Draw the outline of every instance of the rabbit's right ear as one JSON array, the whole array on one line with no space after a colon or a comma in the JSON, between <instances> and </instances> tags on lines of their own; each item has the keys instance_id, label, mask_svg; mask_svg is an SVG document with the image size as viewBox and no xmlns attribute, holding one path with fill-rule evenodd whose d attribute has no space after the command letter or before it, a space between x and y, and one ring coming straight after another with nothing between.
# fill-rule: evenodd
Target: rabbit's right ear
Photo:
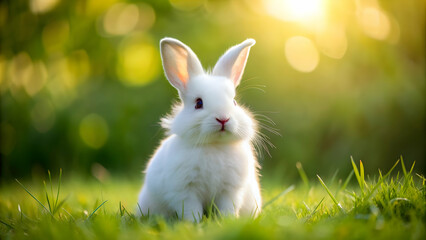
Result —
<instances>
[{"instance_id":1,"label":"rabbit's right ear","mask_svg":"<svg viewBox=\"0 0 426 240\"><path fill-rule=\"evenodd\" d=\"M205 73L200 62L194 52L187 46L178 40L171 38L163 38L160 42L160 48L162 61L164 70L167 78L171 84L181 92L185 92L186 85L190 78Z\"/></svg>"}]
</instances>

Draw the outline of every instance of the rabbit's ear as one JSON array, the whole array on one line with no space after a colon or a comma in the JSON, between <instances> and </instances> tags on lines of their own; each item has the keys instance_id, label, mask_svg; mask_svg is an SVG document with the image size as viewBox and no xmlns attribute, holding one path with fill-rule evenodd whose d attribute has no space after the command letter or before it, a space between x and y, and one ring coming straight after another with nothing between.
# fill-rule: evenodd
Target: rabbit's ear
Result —
<instances>
[{"instance_id":1,"label":"rabbit's ear","mask_svg":"<svg viewBox=\"0 0 426 240\"><path fill-rule=\"evenodd\" d=\"M166 76L170 83L181 92L185 92L186 85L190 78L205 73L200 62L194 52L187 46L178 40L171 38L163 38L160 42L160 48L163 66Z\"/></svg>"},{"instance_id":2,"label":"rabbit's ear","mask_svg":"<svg viewBox=\"0 0 426 240\"><path fill-rule=\"evenodd\" d=\"M247 60L249 53L250 47L255 44L255 39L248 39L240 44L234 46L227 51L218 61L215 66L213 70L213 75L219 76L223 76L229 78L233 81L235 87L237 87L240 82Z\"/></svg>"}]
</instances>

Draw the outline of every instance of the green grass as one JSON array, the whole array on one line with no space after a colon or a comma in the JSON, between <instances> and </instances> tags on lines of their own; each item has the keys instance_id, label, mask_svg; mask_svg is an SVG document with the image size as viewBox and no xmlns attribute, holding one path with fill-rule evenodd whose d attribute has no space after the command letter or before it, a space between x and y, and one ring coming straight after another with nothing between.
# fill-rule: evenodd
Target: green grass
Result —
<instances>
[{"instance_id":1,"label":"green grass","mask_svg":"<svg viewBox=\"0 0 426 240\"><path fill-rule=\"evenodd\" d=\"M392 168L383 174L380 170L376 176L366 176L361 160L358 165L351 159L353 171L342 179L337 178L337 171L330 180L319 177L315 181L309 180L299 162L297 168L301 176L301 182L294 185L281 186L275 183L265 182L263 191L264 203L264 210L258 218L244 218L222 217L213 204L199 225L175 219L166 220L155 216L146 216L138 217L134 215L138 209L136 201L141 182L125 180L121 178L113 178L101 183L95 179L73 178L61 179L61 172L57 179L53 181L49 172L47 185L37 181L21 183L19 180L5 184L0 188L0 239L147 239L270 239L424 239L426 235L426 202L425 177L414 173L414 163L408 170L402 158Z\"/></svg>"}]
</instances>

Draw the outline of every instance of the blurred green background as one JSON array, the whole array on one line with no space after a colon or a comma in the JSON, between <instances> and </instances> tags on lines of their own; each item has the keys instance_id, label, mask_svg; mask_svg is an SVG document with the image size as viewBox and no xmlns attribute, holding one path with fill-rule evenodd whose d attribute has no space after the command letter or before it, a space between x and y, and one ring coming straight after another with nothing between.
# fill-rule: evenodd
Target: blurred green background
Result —
<instances>
[{"instance_id":1,"label":"blurred green background","mask_svg":"<svg viewBox=\"0 0 426 240\"><path fill-rule=\"evenodd\" d=\"M337 168L343 174L350 172L349 156L363 160L368 172L376 172L377 168L388 169L401 154L408 163L416 161L418 172L425 173L425 1L371 0L168 0L129 1L99 0L8 0L0 2L0 84L1 108L0 125L1 181L8 181L13 178L32 177L62 167L67 174L93 175L101 180L112 174L139 177L148 159L164 134L158 123L161 116L167 113L178 94L166 80L162 71L158 43L165 36L178 38L192 48L198 55L205 68L211 68L227 48L250 37L258 42L252 49L239 91L240 100L255 112L269 117L274 121L282 136L266 133L276 148L270 148L271 158L266 154L260 159L264 178L285 179L290 180L297 177L296 162L301 162L309 176L332 174Z\"/></svg>"}]
</instances>

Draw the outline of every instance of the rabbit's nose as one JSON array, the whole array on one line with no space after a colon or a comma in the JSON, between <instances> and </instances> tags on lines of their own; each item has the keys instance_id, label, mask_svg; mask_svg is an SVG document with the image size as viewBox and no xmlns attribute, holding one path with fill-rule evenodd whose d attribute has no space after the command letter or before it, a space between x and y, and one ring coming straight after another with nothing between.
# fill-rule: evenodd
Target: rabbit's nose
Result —
<instances>
[{"instance_id":1,"label":"rabbit's nose","mask_svg":"<svg viewBox=\"0 0 426 240\"><path fill-rule=\"evenodd\" d=\"M215 119L220 123L221 123L222 126L220 130L223 131L225 131L225 123L229 121L230 118L225 119L221 119L217 118Z\"/></svg>"},{"instance_id":2,"label":"rabbit's nose","mask_svg":"<svg viewBox=\"0 0 426 240\"><path fill-rule=\"evenodd\" d=\"M225 125L225 123L229 121L230 118L226 119L222 119L216 118L217 121L223 125Z\"/></svg>"}]
</instances>

